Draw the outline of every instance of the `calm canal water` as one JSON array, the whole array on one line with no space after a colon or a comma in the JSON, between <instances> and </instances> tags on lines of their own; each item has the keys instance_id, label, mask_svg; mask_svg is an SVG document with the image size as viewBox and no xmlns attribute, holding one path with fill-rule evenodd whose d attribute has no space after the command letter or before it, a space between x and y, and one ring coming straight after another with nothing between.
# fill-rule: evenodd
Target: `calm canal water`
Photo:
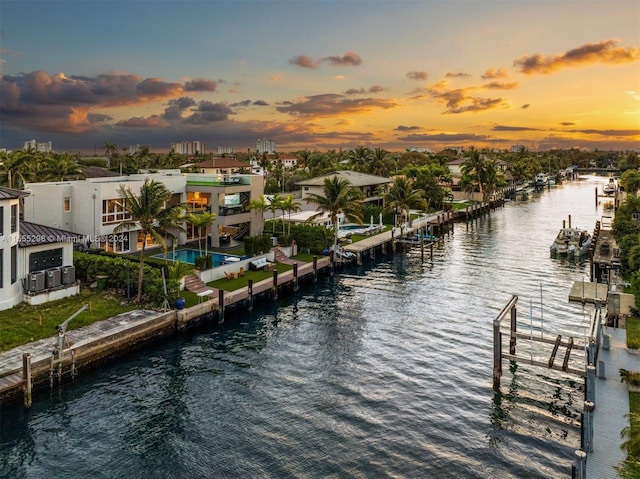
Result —
<instances>
[{"instance_id":1,"label":"calm canal water","mask_svg":"<svg viewBox=\"0 0 640 479\"><path fill-rule=\"evenodd\" d=\"M511 369L506 365L500 395L492 391L492 321L514 293L519 295L520 327L541 330L539 301L542 294L545 334L582 337L591 310L567 301L572 282L588 278L588 264L549 258L549 245L569 214L573 225L592 230L603 211L594 202L594 188L606 180L593 177L545 190L527 202L515 202L469 224L459 223L434 250L434 258L422 264L419 249L404 255L382 256L304 287L297 294L282 298L278 305L263 303L251 314L228 316L224 327L212 325L160 343L83 376L51 393L39 393L31 410L5 405L0 410L0 477L7 478L527 478L569 478L573 453L579 446L579 414L584 393L573 377L523 365ZM541 353L531 349L523 355Z\"/></svg>"}]
</instances>

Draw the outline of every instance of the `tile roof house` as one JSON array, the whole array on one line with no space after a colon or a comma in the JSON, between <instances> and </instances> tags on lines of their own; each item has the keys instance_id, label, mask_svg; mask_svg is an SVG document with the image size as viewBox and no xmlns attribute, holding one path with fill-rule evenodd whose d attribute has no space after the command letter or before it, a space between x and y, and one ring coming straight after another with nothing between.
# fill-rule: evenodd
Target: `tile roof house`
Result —
<instances>
[{"instance_id":1,"label":"tile roof house","mask_svg":"<svg viewBox=\"0 0 640 479\"><path fill-rule=\"evenodd\" d=\"M355 187L361 190L364 196L364 201L371 203L381 204L382 200L382 195L380 189L385 190L392 181L391 179L362 173L348 170L339 170L328 174L296 183L296 185L302 187L302 197L303 201L310 194L323 194L323 187L325 179L337 176L345 179Z\"/></svg>"}]
</instances>

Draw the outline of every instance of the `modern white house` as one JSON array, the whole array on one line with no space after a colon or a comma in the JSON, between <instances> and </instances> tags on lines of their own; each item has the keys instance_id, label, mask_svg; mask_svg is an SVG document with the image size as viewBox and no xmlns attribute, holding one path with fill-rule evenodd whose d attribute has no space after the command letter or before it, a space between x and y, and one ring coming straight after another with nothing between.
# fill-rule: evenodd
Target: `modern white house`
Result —
<instances>
[{"instance_id":1,"label":"modern white house","mask_svg":"<svg viewBox=\"0 0 640 479\"><path fill-rule=\"evenodd\" d=\"M79 287L75 279L75 271L73 265L73 243L78 240L78 235L61 229L49 227L20 220L20 203L29 194L24 191L0 187L0 310L8 309L24 301L33 304L40 304L56 299L60 299L79 293Z\"/></svg>"},{"instance_id":2,"label":"modern white house","mask_svg":"<svg viewBox=\"0 0 640 479\"><path fill-rule=\"evenodd\" d=\"M346 170L340 170L328 174L296 183L296 185L301 187L302 191L301 198L303 201L311 194L316 194L323 195L324 180L338 176L345 179L351 183L351 185L359 189L363 193L365 203L371 203L382 206L384 193L392 182L392 179Z\"/></svg>"},{"instance_id":3,"label":"modern white house","mask_svg":"<svg viewBox=\"0 0 640 479\"><path fill-rule=\"evenodd\" d=\"M200 233L209 241L211 246L231 244L233 239L239 240L245 235L257 235L262 231L263 219L259 213L248 209L249 202L260 197L264 190L264 178L256 175L216 174L186 174L170 171L157 173L101 178L90 178L83 180L34 183L25 183L25 191L30 194L24 200L24 216L27 220L53 227L73 231L82 235L86 248L100 248L117 253L134 252L140 250L145 239L147 249L155 246L151 237L143 238L138 229L120 232L114 231L118 225L128 218L121 190L121 186L137 195L146 178L161 182L173 193L170 203L184 203L190 213L200 214L206 211L216 214L215 223L202 233L190 227L187 233L178 233L178 245L201 238Z\"/></svg>"}]
</instances>

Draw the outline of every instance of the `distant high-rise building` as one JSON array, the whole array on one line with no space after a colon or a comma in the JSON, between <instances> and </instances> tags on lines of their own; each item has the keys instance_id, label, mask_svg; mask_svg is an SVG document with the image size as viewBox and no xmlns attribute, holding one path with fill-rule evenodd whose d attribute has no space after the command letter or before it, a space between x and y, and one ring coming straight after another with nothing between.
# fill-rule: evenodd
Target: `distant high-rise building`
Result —
<instances>
[{"instance_id":1,"label":"distant high-rise building","mask_svg":"<svg viewBox=\"0 0 640 479\"><path fill-rule=\"evenodd\" d=\"M275 151L275 142L272 140L268 140L263 138L256 141L256 149L258 153L263 153L265 152L269 154L273 154Z\"/></svg>"},{"instance_id":2,"label":"distant high-rise building","mask_svg":"<svg viewBox=\"0 0 640 479\"><path fill-rule=\"evenodd\" d=\"M231 146L218 146L217 149L217 153L220 154L234 154L237 152L236 151L235 147Z\"/></svg>"},{"instance_id":3,"label":"distant high-rise building","mask_svg":"<svg viewBox=\"0 0 640 479\"><path fill-rule=\"evenodd\" d=\"M23 145L23 150L29 150L29 149L41 152L52 152L52 142L37 142L34 138L33 140L25 141Z\"/></svg>"},{"instance_id":4,"label":"distant high-rise building","mask_svg":"<svg viewBox=\"0 0 640 479\"><path fill-rule=\"evenodd\" d=\"M205 153L205 143L200 141L186 141L179 143L171 143L171 148L175 153L180 154L186 155L193 154L201 154Z\"/></svg>"},{"instance_id":5,"label":"distant high-rise building","mask_svg":"<svg viewBox=\"0 0 640 479\"><path fill-rule=\"evenodd\" d=\"M510 151L512 153L519 153L526 150L526 147L523 145L516 144L511 146Z\"/></svg>"}]
</instances>

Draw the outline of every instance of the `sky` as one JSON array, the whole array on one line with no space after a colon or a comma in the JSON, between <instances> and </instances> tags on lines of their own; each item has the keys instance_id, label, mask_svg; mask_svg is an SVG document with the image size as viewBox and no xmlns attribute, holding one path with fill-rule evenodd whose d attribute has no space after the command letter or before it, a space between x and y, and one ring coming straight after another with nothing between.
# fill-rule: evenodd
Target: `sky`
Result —
<instances>
[{"instance_id":1,"label":"sky","mask_svg":"<svg viewBox=\"0 0 640 479\"><path fill-rule=\"evenodd\" d=\"M104 154L106 142L123 149L135 145L148 145L152 152L167 153L174 142L203 141L209 153L220 147L234 147L237 152L255 150L258 138L273 140L277 151L348 149L363 146L399 152L413 147L437 151L449 146L503 149L520 144L532 151L573 148L588 150L640 150L640 3L636 0L253 0L98 0L0 0L0 148L21 149L25 141L52 142L54 151Z\"/></svg>"}]
</instances>

